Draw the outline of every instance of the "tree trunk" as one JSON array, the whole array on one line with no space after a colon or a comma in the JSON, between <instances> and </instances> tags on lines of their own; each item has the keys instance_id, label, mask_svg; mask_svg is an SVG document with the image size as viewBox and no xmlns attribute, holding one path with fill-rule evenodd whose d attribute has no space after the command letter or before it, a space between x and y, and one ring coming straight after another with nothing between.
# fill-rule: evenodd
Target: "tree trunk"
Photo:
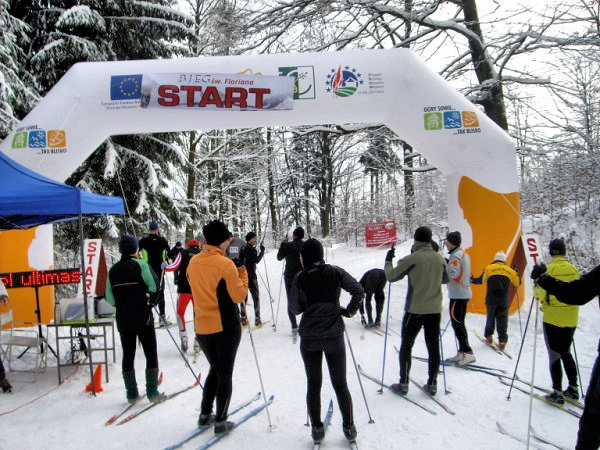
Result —
<instances>
[{"instance_id":1,"label":"tree trunk","mask_svg":"<svg viewBox=\"0 0 600 450\"><path fill-rule=\"evenodd\" d=\"M187 170L187 189L186 194L188 205L193 205L195 198L196 176L195 162L197 151L197 135L195 131L189 133L189 143L188 160L189 166ZM194 224L197 219L195 212L192 215L192 223L187 225L185 233L186 241L194 238ZM195 211L195 207L192 206L192 211Z\"/></svg>"},{"instance_id":2,"label":"tree trunk","mask_svg":"<svg viewBox=\"0 0 600 450\"><path fill-rule=\"evenodd\" d=\"M479 82L481 86L481 99L477 102L481 104L484 108L486 115L491 118L494 122L504 130L508 131L508 125L504 101L502 84L498 74L494 70L493 64L486 53L475 0L462 0L466 27L480 37L479 40L473 39L469 39L469 44L473 66Z\"/></svg>"},{"instance_id":3,"label":"tree trunk","mask_svg":"<svg viewBox=\"0 0 600 450\"><path fill-rule=\"evenodd\" d=\"M267 169L268 191L268 196L269 208L271 219L271 226L273 234L278 228L276 209L276 197L275 184L272 163L273 165L273 154L271 129L267 129Z\"/></svg>"}]
</instances>

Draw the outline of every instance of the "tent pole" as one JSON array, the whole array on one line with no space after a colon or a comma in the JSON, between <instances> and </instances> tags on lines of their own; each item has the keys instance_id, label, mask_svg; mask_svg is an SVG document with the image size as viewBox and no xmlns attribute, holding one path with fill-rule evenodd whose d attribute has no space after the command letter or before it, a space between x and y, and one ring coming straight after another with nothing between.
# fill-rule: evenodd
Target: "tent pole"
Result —
<instances>
[{"instance_id":1,"label":"tent pole","mask_svg":"<svg viewBox=\"0 0 600 450\"><path fill-rule=\"evenodd\" d=\"M82 214L80 212L79 217L80 239L81 271L82 286L84 306L84 310L88 351L88 359L90 371L91 386L93 395L96 396L96 388L94 382L94 376L92 356L93 353L91 343L89 321L90 319L88 313L88 302L87 291L85 283L85 264L84 243L83 220Z\"/></svg>"}]
</instances>

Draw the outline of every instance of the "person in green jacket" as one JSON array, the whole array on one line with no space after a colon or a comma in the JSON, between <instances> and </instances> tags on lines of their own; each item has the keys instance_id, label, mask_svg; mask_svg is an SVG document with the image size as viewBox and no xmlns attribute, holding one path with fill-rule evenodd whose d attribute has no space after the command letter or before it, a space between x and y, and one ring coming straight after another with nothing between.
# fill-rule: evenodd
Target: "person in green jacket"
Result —
<instances>
[{"instance_id":1,"label":"person in green jacket","mask_svg":"<svg viewBox=\"0 0 600 450\"><path fill-rule=\"evenodd\" d=\"M560 404L564 404L564 395L576 400L579 399L576 364L570 352L570 348L573 341L574 333L578 323L579 306L568 305L560 301L537 284L534 288L534 296L540 302L543 315L543 323L544 335L549 357L549 365L552 382L553 392L545 396L547 400ZM553 239L549 244L549 252L553 260L547 265L547 273L554 278L566 282L580 279L580 271L566 259L566 247L564 241L560 239ZM561 361L568 379L569 385L566 390L562 392L562 376Z\"/></svg>"},{"instance_id":2,"label":"person in green jacket","mask_svg":"<svg viewBox=\"0 0 600 450\"><path fill-rule=\"evenodd\" d=\"M409 374L411 365L411 353L416 337L423 327L429 357L428 362L428 382L424 387L431 395L435 395L437 391L437 378L440 362L440 349L439 342L442 305L442 294L441 285L449 280L444 258L433 250L431 243L432 233L430 228L423 226L415 229L412 253L399 260L394 268L392 261L395 255L393 247L387 254L384 269L386 277L389 282L397 281L408 275L409 282L405 306L405 311L402 327L402 340L399 354L400 370L400 382L390 386L393 390L403 395L408 393Z\"/></svg>"}]
</instances>

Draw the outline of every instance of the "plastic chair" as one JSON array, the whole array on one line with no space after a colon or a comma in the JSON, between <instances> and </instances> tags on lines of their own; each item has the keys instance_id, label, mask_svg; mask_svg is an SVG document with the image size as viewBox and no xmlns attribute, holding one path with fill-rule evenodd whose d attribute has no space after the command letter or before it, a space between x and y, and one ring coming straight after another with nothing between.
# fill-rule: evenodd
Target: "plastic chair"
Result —
<instances>
[{"instance_id":1,"label":"plastic chair","mask_svg":"<svg viewBox=\"0 0 600 450\"><path fill-rule=\"evenodd\" d=\"M9 371L14 372L30 372L35 374L32 381L35 382L39 373L46 369L46 358L45 343L39 332L39 327L37 323L29 324L15 322L13 319L13 312L10 308L7 312L0 313L0 347L4 360L8 362ZM25 352L35 352L35 366L31 368L21 368L22 364L15 365L16 360L21 358ZM17 356L13 357L13 349L18 352ZM30 328L24 328L25 325L30 325Z\"/></svg>"}]
</instances>

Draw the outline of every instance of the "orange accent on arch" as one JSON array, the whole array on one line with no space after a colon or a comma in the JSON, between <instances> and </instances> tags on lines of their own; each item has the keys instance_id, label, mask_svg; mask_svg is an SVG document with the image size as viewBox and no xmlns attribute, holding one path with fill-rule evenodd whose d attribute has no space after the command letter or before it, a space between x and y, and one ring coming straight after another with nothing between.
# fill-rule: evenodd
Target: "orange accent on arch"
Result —
<instances>
[{"instance_id":1,"label":"orange accent on arch","mask_svg":"<svg viewBox=\"0 0 600 450\"><path fill-rule=\"evenodd\" d=\"M521 232L520 219L520 205L518 191L504 194L489 190L468 177L463 176L459 183L458 194L459 204L463 211L465 219L471 227L473 239L472 246L464 250L470 255L472 276L480 276L487 264L491 263L496 253L501 250L507 253L507 265L515 268L521 277L526 266L525 256L520 237ZM482 314L486 313L485 299L486 285L472 285L473 296L468 306L468 311ZM524 298L524 283L518 289L511 286L510 295L510 312L517 311L517 304L522 305Z\"/></svg>"},{"instance_id":2,"label":"orange accent on arch","mask_svg":"<svg viewBox=\"0 0 600 450\"><path fill-rule=\"evenodd\" d=\"M36 228L22 230L13 230L0 232L0 273L13 272L23 272L35 270L29 263L28 252L36 234ZM36 310L35 289L31 288L15 288L8 291L10 305L14 313L15 321L27 323L37 322ZM47 323L53 320L54 292L54 286L43 286L38 289L42 322Z\"/></svg>"}]
</instances>

